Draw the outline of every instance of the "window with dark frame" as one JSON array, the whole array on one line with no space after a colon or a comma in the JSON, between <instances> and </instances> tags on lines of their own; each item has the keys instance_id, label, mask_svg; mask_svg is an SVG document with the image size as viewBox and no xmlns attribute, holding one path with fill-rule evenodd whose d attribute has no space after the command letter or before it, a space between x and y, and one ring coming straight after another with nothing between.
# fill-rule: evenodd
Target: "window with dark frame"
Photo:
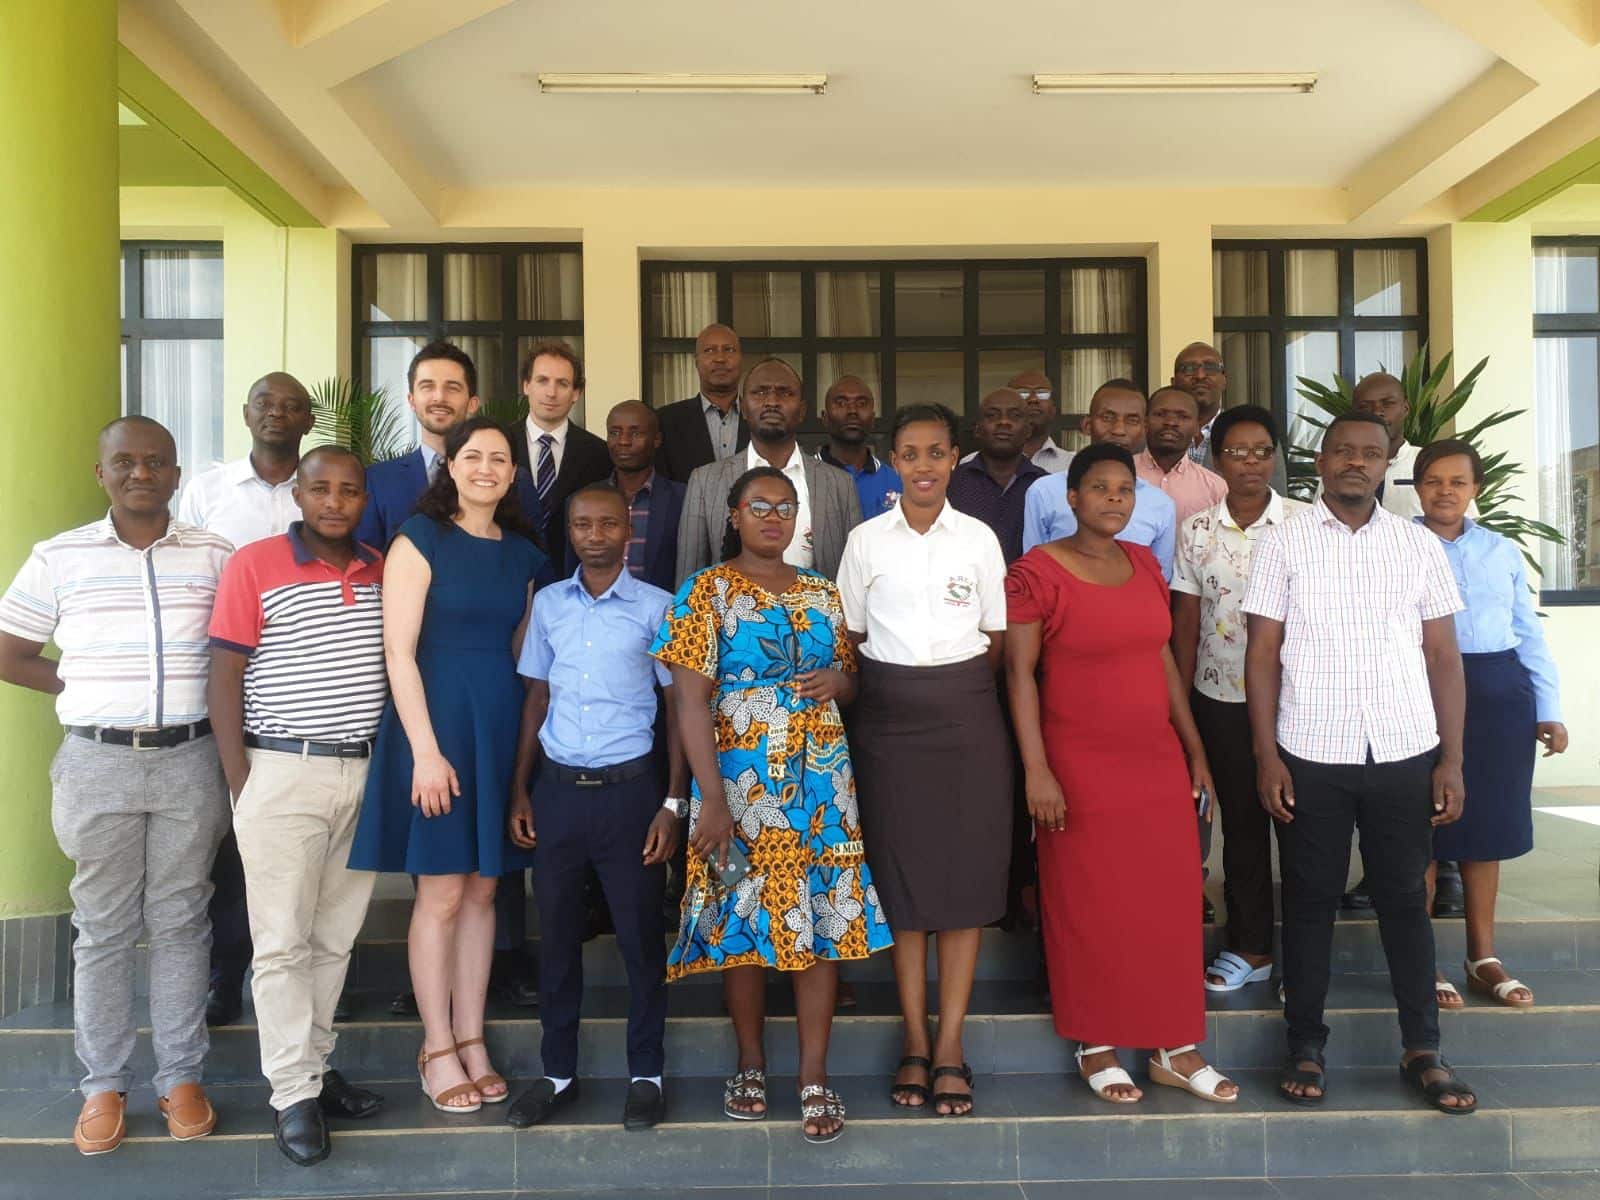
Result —
<instances>
[{"instance_id":1,"label":"window with dark frame","mask_svg":"<svg viewBox=\"0 0 1600 1200\"><path fill-rule=\"evenodd\" d=\"M1352 382L1378 369L1399 375L1427 336L1427 247L1424 239L1270 241L1220 240L1213 243L1213 339L1230 377L1225 405L1258 404L1274 411L1291 444L1312 447L1321 439L1316 427L1295 419L1303 403L1297 392L1297 377L1304 376L1332 384L1335 372Z\"/></svg>"},{"instance_id":2,"label":"window with dark frame","mask_svg":"<svg viewBox=\"0 0 1600 1200\"><path fill-rule=\"evenodd\" d=\"M415 353L430 341L444 338L471 354L478 369L480 394L487 410L504 420L524 410L519 377L522 358L537 341L562 339L581 355L583 350L582 246L570 243L444 243L440 244L360 244L352 247L353 363L355 376L366 387L385 390L392 404L405 408L407 366ZM583 424L582 400L572 418Z\"/></svg>"},{"instance_id":3,"label":"window with dark frame","mask_svg":"<svg viewBox=\"0 0 1600 1200\"><path fill-rule=\"evenodd\" d=\"M1530 471L1536 476L1540 519L1563 533L1565 544L1539 543L1541 605L1600 604L1600 542L1594 498L1600 490L1600 237L1535 237L1532 248L1536 460Z\"/></svg>"},{"instance_id":4,"label":"window with dark frame","mask_svg":"<svg viewBox=\"0 0 1600 1200\"><path fill-rule=\"evenodd\" d=\"M181 467L193 475L222 458L226 398L223 394L223 250L221 242L125 241L121 245L121 386L123 414L143 414L161 422L174 435Z\"/></svg>"},{"instance_id":5,"label":"window with dark frame","mask_svg":"<svg viewBox=\"0 0 1600 1200\"><path fill-rule=\"evenodd\" d=\"M879 444L899 406L937 400L969 418L981 397L1025 370L1042 370L1055 384L1061 439L1069 448L1082 440L1076 431L1094 388L1109 378L1128 377L1145 386L1147 354L1146 262L1141 257L1006 260L776 261L648 261L641 264L644 399L657 407L695 395L699 385L693 362L695 337L708 323L725 323L740 333L746 368L769 354L790 362L801 374L808 413L802 439L813 448L821 439L820 401L833 382L847 373L861 377L877 395Z\"/></svg>"}]
</instances>

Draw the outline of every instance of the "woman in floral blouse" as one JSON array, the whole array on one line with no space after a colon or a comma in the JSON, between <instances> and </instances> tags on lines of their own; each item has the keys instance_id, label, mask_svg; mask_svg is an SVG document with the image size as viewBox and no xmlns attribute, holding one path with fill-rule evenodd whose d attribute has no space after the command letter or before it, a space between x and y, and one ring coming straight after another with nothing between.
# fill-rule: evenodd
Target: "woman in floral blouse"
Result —
<instances>
[{"instance_id":1,"label":"woman in floral blouse","mask_svg":"<svg viewBox=\"0 0 1600 1200\"><path fill-rule=\"evenodd\" d=\"M831 1142L843 1132L844 1105L827 1085L826 1053L835 1001L838 961L864 958L892 942L865 860L850 759L837 705L855 695L855 658L844 631L839 593L826 577L785 564L782 555L794 535L798 502L792 483L778 470L760 466L739 477L730 492L723 562L694 574L681 586L651 651L672 669L682 741L693 772L687 881L680 932L669 959L668 979L720 969L739 1048L738 1072L726 1084L724 1115L737 1120L762 1120L767 1112L763 1035L766 968L778 968L793 979L799 1042L799 1078L805 1137L811 1142ZM749 869L734 881L740 854Z\"/></svg>"}]
</instances>

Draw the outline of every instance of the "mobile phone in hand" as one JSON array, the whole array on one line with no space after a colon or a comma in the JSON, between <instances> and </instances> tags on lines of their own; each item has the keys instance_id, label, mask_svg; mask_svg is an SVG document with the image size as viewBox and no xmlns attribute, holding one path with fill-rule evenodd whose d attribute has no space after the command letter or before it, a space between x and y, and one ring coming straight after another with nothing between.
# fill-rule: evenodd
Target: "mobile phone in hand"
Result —
<instances>
[{"instance_id":1,"label":"mobile phone in hand","mask_svg":"<svg viewBox=\"0 0 1600 1200\"><path fill-rule=\"evenodd\" d=\"M750 865L747 856L736 839L729 844L726 868L720 867L715 851L707 857L711 870L719 879L724 887L731 890L750 872Z\"/></svg>"},{"instance_id":2,"label":"mobile phone in hand","mask_svg":"<svg viewBox=\"0 0 1600 1200\"><path fill-rule=\"evenodd\" d=\"M1210 813L1212 798L1208 788L1201 786L1197 802L1197 817L1203 819Z\"/></svg>"}]
</instances>

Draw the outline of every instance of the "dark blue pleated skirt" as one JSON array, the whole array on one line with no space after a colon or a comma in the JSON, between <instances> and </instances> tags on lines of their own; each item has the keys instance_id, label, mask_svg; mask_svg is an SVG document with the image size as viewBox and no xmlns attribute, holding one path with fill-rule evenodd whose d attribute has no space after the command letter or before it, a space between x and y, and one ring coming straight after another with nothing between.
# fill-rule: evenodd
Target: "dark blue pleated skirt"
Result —
<instances>
[{"instance_id":1,"label":"dark blue pleated skirt","mask_svg":"<svg viewBox=\"0 0 1600 1200\"><path fill-rule=\"evenodd\" d=\"M1466 789L1464 812L1459 822L1435 830L1434 848L1437 859L1473 862L1501 861L1527 854L1533 847L1531 792L1536 750L1536 711L1532 680L1513 649L1495 653L1463 655L1466 685L1466 703L1463 770Z\"/></svg>"}]
</instances>

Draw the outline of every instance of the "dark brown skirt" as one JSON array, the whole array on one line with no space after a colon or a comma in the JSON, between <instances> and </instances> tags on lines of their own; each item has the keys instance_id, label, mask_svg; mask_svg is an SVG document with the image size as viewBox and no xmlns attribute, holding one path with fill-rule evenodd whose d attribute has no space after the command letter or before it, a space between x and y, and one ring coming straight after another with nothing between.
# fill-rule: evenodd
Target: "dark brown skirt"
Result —
<instances>
[{"instance_id":1,"label":"dark brown skirt","mask_svg":"<svg viewBox=\"0 0 1600 1200\"><path fill-rule=\"evenodd\" d=\"M866 853L891 930L913 932L979 928L1001 918L1006 910L1012 815L1012 755L994 678L985 656L937 667L905 667L879 663L861 655L860 694L851 714L849 732Z\"/></svg>"}]
</instances>

